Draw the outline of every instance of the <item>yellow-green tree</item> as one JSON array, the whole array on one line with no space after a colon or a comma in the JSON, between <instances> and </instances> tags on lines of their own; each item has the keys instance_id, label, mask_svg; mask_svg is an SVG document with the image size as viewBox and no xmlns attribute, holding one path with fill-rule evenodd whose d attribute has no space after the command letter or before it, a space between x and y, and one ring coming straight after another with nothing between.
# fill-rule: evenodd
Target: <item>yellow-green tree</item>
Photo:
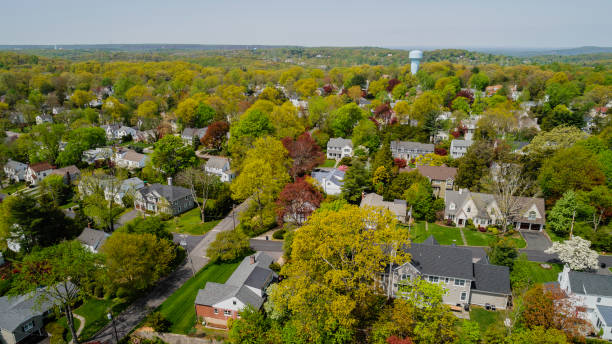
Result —
<instances>
[{"instance_id":1,"label":"yellow-green tree","mask_svg":"<svg viewBox=\"0 0 612 344\"><path fill-rule=\"evenodd\" d=\"M294 83L294 89L303 97L307 97L305 98L311 97L314 93L317 87L316 79L312 78L307 78L305 79L301 79Z\"/></svg>"},{"instance_id":2,"label":"yellow-green tree","mask_svg":"<svg viewBox=\"0 0 612 344\"><path fill-rule=\"evenodd\" d=\"M401 250L395 250L392 254L388 247L396 248L409 243L408 232L397 227L396 222L389 212L371 208L361 208L351 205L346 205L337 211L329 210L317 211L310 217L308 222L294 234L290 259L281 272L286 278L271 290L268 308L273 317L288 318L304 342L343 342L352 339L358 320L367 315L371 315L372 307L379 302L384 293L379 283L379 277L384 271L385 267L392 263L403 264L409 260L409 256Z\"/></svg>"},{"instance_id":3,"label":"yellow-green tree","mask_svg":"<svg viewBox=\"0 0 612 344\"><path fill-rule=\"evenodd\" d=\"M446 157L438 155L434 153L427 153L429 154L422 155L416 158L414 163L418 166L439 166L443 165L446 161Z\"/></svg>"},{"instance_id":4,"label":"yellow-green tree","mask_svg":"<svg viewBox=\"0 0 612 344\"><path fill-rule=\"evenodd\" d=\"M299 117L297 109L290 102L286 102L280 106L275 106L269 117L275 129L275 136L278 138L290 137L295 138L306 130L305 129L304 120Z\"/></svg>"},{"instance_id":5,"label":"yellow-green tree","mask_svg":"<svg viewBox=\"0 0 612 344\"><path fill-rule=\"evenodd\" d=\"M70 99L74 105L80 108L81 108L88 104L94 97L92 93L88 91L78 90L76 90L72 95Z\"/></svg>"}]
</instances>

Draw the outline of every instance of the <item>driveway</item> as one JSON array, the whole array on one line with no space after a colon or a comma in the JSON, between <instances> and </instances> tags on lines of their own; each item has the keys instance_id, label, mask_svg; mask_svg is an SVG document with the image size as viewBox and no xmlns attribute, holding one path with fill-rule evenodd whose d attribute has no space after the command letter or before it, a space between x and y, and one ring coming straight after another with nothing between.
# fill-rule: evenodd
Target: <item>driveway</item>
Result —
<instances>
[{"instance_id":1,"label":"driveway","mask_svg":"<svg viewBox=\"0 0 612 344\"><path fill-rule=\"evenodd\" d=\"M539 232L523 232L522 230L521 234L527 243L526 250L544 251L550 247L551 243L547 236L543 233Z\"/></svg>"},{"instance_id":2,"label":"driveway","mask_svg":"<svg viewBox=\"0 0 612 344\"><path fill-rule=\"evenodd\" d=\"M132 209L132 210L122 215L117 221L114 228L118 228L124 225L128 222L141 215L142 214L138 211L134 209Z\"/></svg>"}]
</instances>

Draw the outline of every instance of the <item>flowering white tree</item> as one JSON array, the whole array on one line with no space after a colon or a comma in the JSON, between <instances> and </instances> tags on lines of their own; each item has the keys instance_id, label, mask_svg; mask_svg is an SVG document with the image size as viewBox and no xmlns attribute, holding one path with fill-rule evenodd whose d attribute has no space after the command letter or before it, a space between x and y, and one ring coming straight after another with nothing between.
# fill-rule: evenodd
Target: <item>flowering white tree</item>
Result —
<instances>
[{"instance_id":1,"label":"flowering white tree","mask_svg":"<svg viewBox=\"0 0 612 344\"><path fill-rule=\"evenodd\" d=\"M552 246L544 252L549 253L557 253L561 261L569 265L570 269L575 270L581 270L596 269L598 265L598 255L596 251L590 249L591 242L575 235L574 237L561 243L555 241Z\"/></svg>"}]
</instances>

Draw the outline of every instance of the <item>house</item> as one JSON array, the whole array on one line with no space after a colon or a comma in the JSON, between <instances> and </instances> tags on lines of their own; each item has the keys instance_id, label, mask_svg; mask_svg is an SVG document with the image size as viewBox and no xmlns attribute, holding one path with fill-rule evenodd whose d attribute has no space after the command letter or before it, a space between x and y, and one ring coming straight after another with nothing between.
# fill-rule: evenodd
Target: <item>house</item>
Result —
<instances>
[{"instance_id":1,"label":"house","mask_svg":"<svg viewBox=\"0 0 612 344\"><path fill-rule=\"evenodd\" d=\"M259 252L245 258L228 279L225 284L207 282L204 288L199 290L195 301L195 309L198 319L208 326L226 329L228 319L237 319L241 310L248 305L260 310L265 300L267 287L278 277L269 267L274 260L264 253Z\"/></svg>"},{"instance_id":2,"label":"house","mask_svg":"<svg viewBox=\"0 0 612 344\"><path fill-rule=\"evenodd\" d=\"M27 169L25 174L25 178L26 182L32 185L37 185L39 181L43 180L46 177L51 174L54 169L54 167L47 162L42 162L38 163L29 165Z\"/></svg>"},{"instance_id":3,"label":"house","mask_svg":"<svg viewBox=\"0 0 612 344\"><path fill-rule=\"evenodd\" d=\"M473 140L461 140L455 139L451 141L450 149L450 153L451 157L455 159L463 157L467 152L468 148L473 144Z\"/></svg>"},{"instance_id":4,"label":"house","mask_svg":"<svg viewBox=\"0 0 612 344\"><path fill-rule=\"evenodd\" d=\"M89 164L93 164L99 162L105 161L113 156L113 152L112 148L108 147L102 147L93 149L83 151L81 160Z\"/></svg>"},{"instance_id":5,"label":"house","mask_svg":"<svg viewBox=\"0 0 612 344\"><path fill-rule=\"evenodd\" d=\"M47 300L41 296L42 291L38 291L31 294L15 296L15 297L6 296L0 297L0 337L0 343L7 344L15 344L24 340L33 335L44 336L46 332L44 328L44 319L51 313L53 306L53 302Z\"/></svg>"},{"instance_id":6,"label":"house","mask_svg":"<svg viewBox=\"0 0 612 344\"><path fill-rule=\"evenodd\" d=\"M136 134L137 130L133 128L125 126L121 126L115 131L114 136L115 134L114 138L123 140L123 138L128 137L128 136L133 138Z\"/></svg>"},{"instance_id":7,"label":"house","mask_svg":"<svg viewBox=\"0 0 612 344\"><path fill-rule=\"evenodd\" d=\"M443 302L452 306L463 306L467 304L493 307L497 309L506 309L511 292L508 267L489 264L485 258L474 257L473 252L467 248L439 245L431 235L426 241L420 244L411 242L410 247L404 246L403 250L411 255L411 261L400 266L395 265L387 269L382 282L387 290L391 285L393 297L401 297L401 289L407 282L416 278L422 278L432 283L440 284L447 292L443 297Z\"/></svg>"},{"instance_id":8,"label":"house","mask_svg":"<svg viewBox=\"0 0 612 344\"><path fill-rule=\"evenodd\" d=\"M173 186L171 178L169 178L168 185L158 184L152 184L140 189L135 192L134 201L134 205L135 209L144 212L152 212L156 214L163 213L173 215L177 215L194 208L195 204L191 191L183 187Z\"/></svg>"},{"instance_id":9,"label":"house","mask_svg":"<svg viewBox=\"0 0 612 344\"><path fill-rule=\"evenodd\" d=\"M473 140L473 137L478 126L477 125L478 121L480 120L480 116L473 116L469 119L463 120L461 122L462 127L463 125L464 133L464 139L467 140Z\"/></svg>"},{"instance_id":10,"label":"house","mask_svg":"<svg viewBox=\"0 0 612 344\"><path fill-rule=\"evenodd\" d=\"M144 182L140 179L136 177L129 178L121 181L110 175L93 175L81 180L77 186L78 190L81 195L89 195L93 193L98 189L103 191L105 200L114 200L115 203L123 205L123 199L126 195L130 195L134 197L136 191L145 187Z\"/></svg>"},{"instance_id":11,"label":"house","mask_svg":"<svg viewBox=\"0 0 612 344\"><path fill-rule=\"evenodd\" d=\"M97 253L102 246L110 235L106 232L90 228L85 228L82 232L76 239L85 247L89 249L92 253Z\"/></svg>"},{"instance_id":12,"label":"house","mask_svg":"<svg viewBox=\"0 0 612 344\"><path fill-rule=\"evenodd\" d=\"M434 153L434 144L425 144L417 142L403 141L391 141L390 144L391 153L394 158L405 159L403 160L409 161L425 154Z\"/></svg>"},{"instance_id":13,"label":"house","mask_svg":"<svg viewBox=\"0 0 612 344\"><path fill-rule=\"evenodd\" d=\"M353 157L353 144L350 139L338 138L331 138L327 144L327 159L334 159L338 160L347 157Z\"/></svg>"},{"instance_id":14,"label":"house","mask_svg":"<svg viewBox=\"0 0 612 344\"><path fill-rule=\"evenodd\" d=\"M45 123L53 123L53 119L51 115L42 113L44 114L37 115L35 118L36 124L39 125Z\"/></svg>"},{"instance_id":15,"label":"house","mask_svg":"<svg viewBox=\"0 0 612 344\"><path fill-rule=\"evenodd\" d=\"M207 128L191 128L187 127L189 128L185 128L181 134L181 139L183 140L183 144L189 146L193 145L194 141L200 142L201 138L204 137L207 131Z\"/></svg>"},{"instance_id":16,"label":"house","mask_svg":"<svg viewBox=\"0 0 612 344\"><path fill-rule=\"evenodd\" d=\"M395 200L392 202L384 201L382 196L375 193L371 193L363 196L359 207L380 207L388 209L395 216L398 221L403 223L406 222L407 210L407 206L406 201L402 200Z\"/></svg>"},{"instance_id":17,"label":"house","mask_svg":"<svg viewBox=\"0 0 612 344\"><path fill-rule=\"evenodd\" d=\"M123 205L123 198L127 195L134 197L136 191L141 189L145 187L144 182L140 179L136 177L132 177L122 181L118 191L114 192L114 196L109 193L105 192L105 198L110 200L110 197L114 197L114 199L115 203Z\"/></svg>"},{"instance_id":18,"label":"house","mask_svg":"<svg viewBox=\"0 0 612 344\"><path fill-rule=\"evenodd\" d=\"M464 227L468 219L473 221L474 225L478 227L485 227L489 225L499 224L501 220L501 213L495 196L490 194L470 192L468 189L460 189L457 191L447 190L445 197L445 205L444 218L454 222L460 227ZM510 220L517 230L524 229L542 231L545 223L545 203L543 198L527 197L514 197L520 206L515 217Z\"/></svg>"},{"instance_id":19,"label":"house","mask_svg":"<svg viewBox=\"0 0 612 344\"><path fill-rule=\"evenodd\" d=\"M603 275L585 272L573 271L566 265L563 270L558 276L559 288L565 292L575 306L585 308L586 317L594 327L596 332L603 329L602 339L612 340L612 275Z\"/></svg>"},{"instance_id":20,"label":"house","mask_svg":"<svg viewBox=\"0 0 612 344\"><path fill-rule=\"evenodd\" d=\"M437 197L444 198L447 190L454 190L454 181L456 177L457 173L457 168L450 167L444 166L418 166L414 169L410 168L405 168L400 170L400 172L408 172L416 170L422 175L426 177L430 180L433 190L433 194Z\"/></svg>"},{"instance_id":21,"label":"house","mask_svg":"<svg viewBox=\"0 0 612 344\"><path fill-rule=\"evenodd\" d=\"M488 97L495 95L503 86L501 85L491 85L493 86L488 86L485 88L485 92Z\"/></svg>"},{"instance_id":22,"label":"house","mask_svg":"<svg viewBox=\"0 0 612 344\"><path fill-rule=\"evenodd\" d=\"M16 183L20 182L25 180L25 175L28 167L27 165L17 161L9 159L4 166L4 172L9 180Z\"/></svg>"},{"instance_id":23,"label":"house","mask_svg":"<svg viewBox=\"0 0 612 344\"><path fill-rule=\"evenodd\" d=\"M69 184L73 181L78 180L81 174L80 170L74 165L69 166L58 169L53 170L50 175L58 175L63 177L64 181L64 183Z\"/></svg>"},{"instance_id":24,"label":"house","mask_svg":"<svg viewBox=\"0 0 612 344\"><path fill-rule=\"evenodd\" d=\"M150 143L155 141L156 135L154 130L146 130L144 131L137 131L135 135L133 135L133 141L136 142L143 142Z\"/></svg>"},{"instance_id":25,"label":"house","mask_svg":"<svg viewBox=\"0 0 612 344\"><path fill-rule=\"evenodd\" d=\"M311 175L318 183L326 194L331 195L339 195L341 192L344 184L344 180L345 172L341 170L334 168L317 168L312 171Z\"/></svg>"},{"instance_id":26,"label":"house","mask_svg":"<svg viewBox=\"0 0 612 344\"><path fill-rule=\"evenodd\" d=\"M116 151L111 160L118 166L123 168L132 169L140 169L144 167L148 158L148 156L137 152L133 150L120 148Z\"/></svg>"},{"instance_id":27,"label":"house","mask_svg":"<svg viewBox=\"0 0 612 344\"><path fill-rule=\"evenodd\" d=\"M108 140L112 140L116 138L117 138L117 132L118 130L121 126L117 124L113 124L109 125L101 125L100 128L104 129L106 133L106 136Z\"/></svg>"},{"instance_id":28,"label":"house","mask_svg":"<svg viewBox=\"0 0 612 344\"><path fill-rule=\"evenodd\" d=\"M212 156L206 163L204 169L207 173L218 176L222 182L229 182L233 180L235 176L233 171L231 169L230 162L228 158L224 157L218 157Z\"/></svg>"}]
</instances>

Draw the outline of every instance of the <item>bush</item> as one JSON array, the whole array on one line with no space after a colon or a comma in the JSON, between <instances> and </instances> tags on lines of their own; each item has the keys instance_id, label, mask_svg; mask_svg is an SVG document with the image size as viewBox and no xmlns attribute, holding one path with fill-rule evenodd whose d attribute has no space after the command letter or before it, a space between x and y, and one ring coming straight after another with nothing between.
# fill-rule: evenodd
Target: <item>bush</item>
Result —
<instances>
[{"instance_id":1,"label":"bush","mask_svg":"<svg viewBox=\"0 0 612 344\"><path fill-rule=\"evenodd\" d=\"M46 332L49 334L50 338L50 343L53 344L61 344L65 343L64 336L65 331L66 331L65 327L60 324L56 322L49 322L45 327Z\"/></svg>"},{"instance_id":2,"label":"bush","mask_svg":"<svg viewBox=\"0 0 612 344\"><path fill-rule=\"evenodd\" d=\"M287 231L283 228L281 228L273 233L272 237L279 240L283 239L286 232Z\"/></svg>"},{"instance_id":3,"label":"bush","mask_svg":"<svg viewBox=\"0 0 612 344\"><path fill-rule=\"evenodd\" d=\"M348 157L344 157L339 161L338 166L343 165L347 166L351 166L352 164L352 158L347 156Z\"/></svg>"},{"instance_id":4,"label":"bush","mask_svg":"<svg viewBox=\"0 0 612 344\"><path fill-rule=\"evenodd\" d=\"M466 228L470 230L476 230L476 228L474 224L472 219L468 219L466 222Z\"/></svg>"},{"instance_id":5,"label":"bush","mask_svg":"<svg viewBox=\"0 0 612 344\"><path fill-rule=\"evenodd\" d=\"M478 231L482 232L483 233L487 232L487 228L480 226L478 226Z\"/></svg>"},{"instance_id":6,"label":"bush","mask_svg":"<svg viewBox=\"0 0 612 344\"><path fill-rule=\"evenodd\" d=\"M118 298L127 298L125 297L129 296L129 290L123 287L119 287L117 290L116 295Z\"/></svg>"},{"instance_id":7,"label":"bush","mask_svg":"<svg viewBox=\"0 0 612 344\"><path fill-rule=\"evenodd\" d=\"M149 315L147 319L145 324L148 326L152 327L156 332L161 332L159 333L167 332L170 328L171 324L172 325L170 321L165 318L161 313L162 312L157 311Z\"/></svg>"},{"instance_id":8,"label":"bush","mask_svg":"<svg viewBox=\"0 0 612 344\"><path fill-rule=\"evenodd\" d=\"M278 273L280 272L281 268L280 264L276 263L278 262L274 262L270 264L269 268L275 272Z\"/></svg>"},{"instance_id":9,"label":"bush","mask_svg":"<svg viewBox=\"0 0 612 344\"><path fill-rule=\"evenodd\" d=\"M100 298L102 298L104 295L104 286L102 285L96 285L94 289L94 296Z\"/></svg>"},{"instance_id":10,"label":"bush","mask_svg":"<svg viewBox=\"0 0 612 344\"><path fill-rule=\"evenodd\" d=\"M447 226L455 227L457 225L450 219L446 219L445 223L446 223Z\"/></svg>"},{"instance_id":11,"label":"bush","mask_svg":"<svg viewBox=\"0 0 612 344\"><path fill-rule=\"evenodd\" d=\"M487 231L495 235L496 235L500 232L499 231L497 228L493 227L489 227L488 226Z\"/></svg>"}]
</instances>

